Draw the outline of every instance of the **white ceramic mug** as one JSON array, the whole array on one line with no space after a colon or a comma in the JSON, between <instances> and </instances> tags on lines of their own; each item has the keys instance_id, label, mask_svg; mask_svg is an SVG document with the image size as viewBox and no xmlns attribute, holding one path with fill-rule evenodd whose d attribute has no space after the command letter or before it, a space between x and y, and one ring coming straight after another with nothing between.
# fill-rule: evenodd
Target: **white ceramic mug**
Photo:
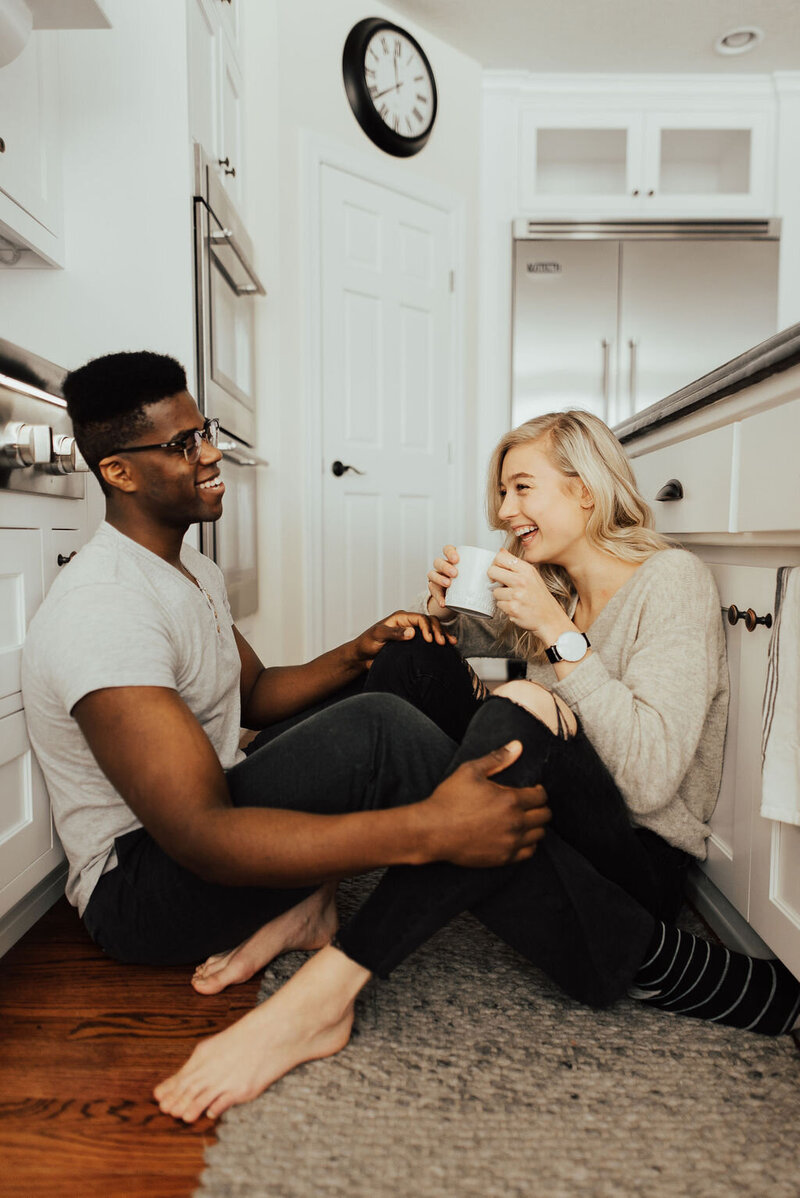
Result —
<instances>
[{"instance_id":1,"label":"white ceramic mug","mask_svg":"<svg viewBox=\"0 0 800 1198\"><path fill-rule=\"evenodd\" d=\"M446 608L461 612L483 616L492 616L495 612L493 589L494 585L486 574L496 555L495 551L469 546L460 546L456 548L460 558L457 565L458 574L447 589L445 595Z\"/></svg>"}]
</instances>

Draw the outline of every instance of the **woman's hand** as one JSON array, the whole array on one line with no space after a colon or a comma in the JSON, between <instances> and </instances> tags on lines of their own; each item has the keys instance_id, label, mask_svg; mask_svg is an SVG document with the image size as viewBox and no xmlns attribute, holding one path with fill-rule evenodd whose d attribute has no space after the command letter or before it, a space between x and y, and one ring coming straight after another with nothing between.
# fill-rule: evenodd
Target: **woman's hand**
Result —
<instances>
[{"instance_id":1,"label":"woman's hand","mask_svg":"<svg viewBox=\"0 0 800 1198\"><path fill-rule=\"evenodd\" d=\"M456 564L459 560L459 555L455 547L447 544L442 551L444 556L435 558L432 569L427 576L429 596L428 610L431 611L431 600L434 606L432 617L447 618L450 613L447 607L447 590L458 573Z\"/></svg>"},{"instance_id":2,"label":"woman's hand","mask_svg":"<svg viewBox=\"0 0 800 1198\"><path fill-rule=\"evenodd\" d=\"M418 628L424 640L442 645L455 643L455 637L443 631L437 618L419 613L400 610L393 613L361 634L352 642L356 658L360 662L367 668L371 666L375 656L388 641L412 640Z\"/></svg>"},{"instance_id":3,"label":"woman's hand","mask_svg":"<svg viewBox=\"0 0 800 1198\"><path fill-rule=\"evenodd\" d=\"M500 549L487 573L493 581L500 584L494 588L494 595L497 606L518 627L532 631L548 645L554 642L560 633L574 627L564 610L549 590L540 575L538 569L505 549Z\"/></svg>"}]
</instances>

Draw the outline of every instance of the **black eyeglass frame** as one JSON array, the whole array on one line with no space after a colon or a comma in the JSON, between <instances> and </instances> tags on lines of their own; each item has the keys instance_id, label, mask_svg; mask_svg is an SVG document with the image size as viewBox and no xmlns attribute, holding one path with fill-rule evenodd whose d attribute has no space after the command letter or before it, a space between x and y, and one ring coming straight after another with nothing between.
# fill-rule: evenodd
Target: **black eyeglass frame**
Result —
<instances>
[{"instance_id":1,"label":"black eyeglass frame","mask_svg":"<svg viewBox=\"0 0 800 1198\"><path fill-rule=\"evenodd\" d=\"M110 454L105 455L105 459L117 454L137 452L158 449L178 449L182 451L187 462L192 464L198 461L202 450L202 442L205 441L214 447L218 445L219 420L215 418L206 418L202 430L198 429L190 430L179 438L168 442L128 447L117 449Z\"/></svg>"}]
</instances>

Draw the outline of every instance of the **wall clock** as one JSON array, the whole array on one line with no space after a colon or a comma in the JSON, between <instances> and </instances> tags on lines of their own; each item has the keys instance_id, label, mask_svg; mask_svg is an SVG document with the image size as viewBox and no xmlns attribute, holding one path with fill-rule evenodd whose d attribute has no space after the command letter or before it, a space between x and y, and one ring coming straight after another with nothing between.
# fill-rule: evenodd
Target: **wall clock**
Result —
<instances>
[{"instance_id":1,"label":"wall clock","mask_svg":"<svg viewBox=\"0 0 800 1198\"><path fill-rule=\"evenodd\" d=\"M354 25L345 41L342 63L344 83L348 99L357 120L368 137L383 150L395 156L408 157L420 151L429 138L437 113L437 91L431 66L419 43L406 31L382 18L367 18Z\"/></svg>"}]
</instances>

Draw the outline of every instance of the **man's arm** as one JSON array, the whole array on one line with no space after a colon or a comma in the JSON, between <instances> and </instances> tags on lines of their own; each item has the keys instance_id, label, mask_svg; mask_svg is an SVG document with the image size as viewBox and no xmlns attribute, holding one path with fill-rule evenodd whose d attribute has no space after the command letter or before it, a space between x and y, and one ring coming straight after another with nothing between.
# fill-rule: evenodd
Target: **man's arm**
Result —
<instances>
[{"instance_id":1,"label":"man's arm","mask_svg":"<svg viewBox=\"0 0 800 1198\"><path fill-rule=\"evenodd\" d=\"M402 808L335 815L318 815L272 808L233 808L220 762L201 726L174 690L158 687L119 687L90 692L71 711L101 769L167 855L208 881L232 885L297 886L317 883L383 866L446 860L469 866L493 866L530 857L550 817L542 787L512 789L492 783L490 776L506 768L522 752L519 741L459 767L428 799Z\"/></svg>"},{"instance_id":2,"label":"man's arm","mask_svg":"<svg viewBox=\"0 0 800 1198\"><path fill-rule=\"evenodd\" d=\"M289 717L336 692L368 669L375 656L387 641L411 640L416 634L442 645L455 639L442 631L438 621L420 613L397 611L354 639L302 665L265 668L252 648L237 629L233 629L241 661L241 690L242 726L253 729L259 729Z\"/></svg>"}]
</instances>

